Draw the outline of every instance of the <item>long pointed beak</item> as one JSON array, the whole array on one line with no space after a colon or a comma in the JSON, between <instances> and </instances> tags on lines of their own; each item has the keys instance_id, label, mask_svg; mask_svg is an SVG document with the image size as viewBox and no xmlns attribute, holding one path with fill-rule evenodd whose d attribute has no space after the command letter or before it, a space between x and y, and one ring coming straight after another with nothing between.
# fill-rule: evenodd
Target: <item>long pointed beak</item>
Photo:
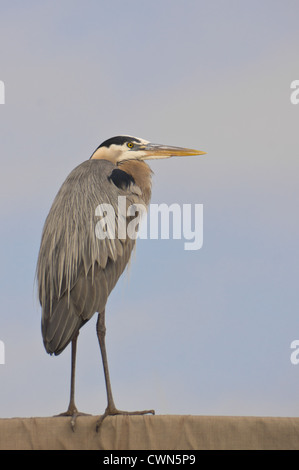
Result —
<instances>
[{"instance_id":1,"label":"long pointed beak","mask_svg":"<svg viewBox=\"0 0 299 470\"><path fill-rule=\"evenodd\" d=\"M140 158L145 159L158 159L169 158L175 156L187 156L202 155L207 153L205 152L193 149L184 148L157 144L150 143L139 149L145 154Z\"/></svg>"}]
</instances>

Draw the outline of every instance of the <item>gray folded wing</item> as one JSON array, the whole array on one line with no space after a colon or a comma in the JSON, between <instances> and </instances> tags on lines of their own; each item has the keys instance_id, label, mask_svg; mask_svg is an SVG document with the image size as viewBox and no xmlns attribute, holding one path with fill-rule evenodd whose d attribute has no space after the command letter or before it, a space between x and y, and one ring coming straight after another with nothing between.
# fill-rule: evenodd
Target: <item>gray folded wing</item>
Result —
<instances>
[{"instance_id":1,"label":"gray folded wing","mask_svg":"<svg viewBox=\"0 0 299 470\"><path fill-rule=\"evenodd\" d=\"M127 205L142 202L139 188L132 182L128 188L121 189L113 184L109 177L116 165L104 160L88 160L74 169L63 184L54 201L44 226L37 267L37 277L40 301L42 308L42 334L45 347L48 353L60 354L78 332L82 325L92 317L94 313L103 311L109 295L129 261L135 241L128 238L118 239L116 226L116 238L97 239L95 227L99 220L96 209L99 204L109 204L114 208L116 221L122 216L118 212L118 196L127 196Z\"/></svg>"}]
</instances>

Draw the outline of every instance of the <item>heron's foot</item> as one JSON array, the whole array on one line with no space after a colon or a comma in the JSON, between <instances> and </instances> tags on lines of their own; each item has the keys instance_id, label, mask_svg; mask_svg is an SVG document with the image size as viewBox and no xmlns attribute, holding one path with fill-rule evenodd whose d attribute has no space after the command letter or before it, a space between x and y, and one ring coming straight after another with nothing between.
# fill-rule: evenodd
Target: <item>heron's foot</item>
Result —
<instances>
[{"instance_id":1,"label":"heron's foot","mask_svg":"<svg viewBox=\"0 0 299 470\"><path fill-rule=\"evenodd\" d=\"M153 410L132 411L125 411L119 410L114 407L109 407L109 405L106 409L104 414L99 417L96 424L96 432L98 432L104 420L107 416L124 415L141 415L150 414L155 415L155 411Z\"/></svg>"},{"instance_id":2,"label":"heron's foot","mask_svg":"<svg viewBox=\"0 0 299 470\"><path fill-rule=\"evenodd\" d=\"M71 417L71 422L70 420L71 427L73 432L75 432L75 428L76 420L78 416L90 416L89 414L85 413L79 412L75 406L69 406L68 410L67 411L54 416L55 417L63 417L63 416L67 417Z\"/></svg>"}]
</instances>

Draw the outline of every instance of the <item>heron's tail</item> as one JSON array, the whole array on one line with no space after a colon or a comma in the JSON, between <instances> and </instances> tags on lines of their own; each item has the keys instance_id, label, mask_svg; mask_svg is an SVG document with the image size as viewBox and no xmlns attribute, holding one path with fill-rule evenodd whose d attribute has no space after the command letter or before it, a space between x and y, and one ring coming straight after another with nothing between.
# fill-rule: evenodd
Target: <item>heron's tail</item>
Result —
<instances>
[{"instance_id":1,"label":"heron's tail","mask_svg":"<svg viewBox=\"0 0 299 470\"><path fill-rule=\"evenodd\" d=\"M43 340L46 351L50 354L59 355L73 339L85 322L82 318L79 317L77 310L71 299L68 303L67 294L60 299L60 300L54 309L52 313L48 318L47 322L42 322L42 330Z\"/></svg>"}]
</instances>

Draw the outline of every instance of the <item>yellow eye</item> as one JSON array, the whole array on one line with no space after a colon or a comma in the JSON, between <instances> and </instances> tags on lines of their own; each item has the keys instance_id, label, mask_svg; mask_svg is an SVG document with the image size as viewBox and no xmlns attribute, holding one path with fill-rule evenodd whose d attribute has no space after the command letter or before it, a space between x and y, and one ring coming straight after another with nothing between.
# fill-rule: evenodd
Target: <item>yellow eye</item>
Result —
<instances>
[{"instance_id":1,"label":"yellow eye","mask_svg":"<svg viewBox=\"0 0 299 470\"><path fill-rule=\"evenodd\" d=\"M127 145L129 148L133 148L134 146L135 145L131 142L128 142Z\"/></svg>"}]
</instances>

